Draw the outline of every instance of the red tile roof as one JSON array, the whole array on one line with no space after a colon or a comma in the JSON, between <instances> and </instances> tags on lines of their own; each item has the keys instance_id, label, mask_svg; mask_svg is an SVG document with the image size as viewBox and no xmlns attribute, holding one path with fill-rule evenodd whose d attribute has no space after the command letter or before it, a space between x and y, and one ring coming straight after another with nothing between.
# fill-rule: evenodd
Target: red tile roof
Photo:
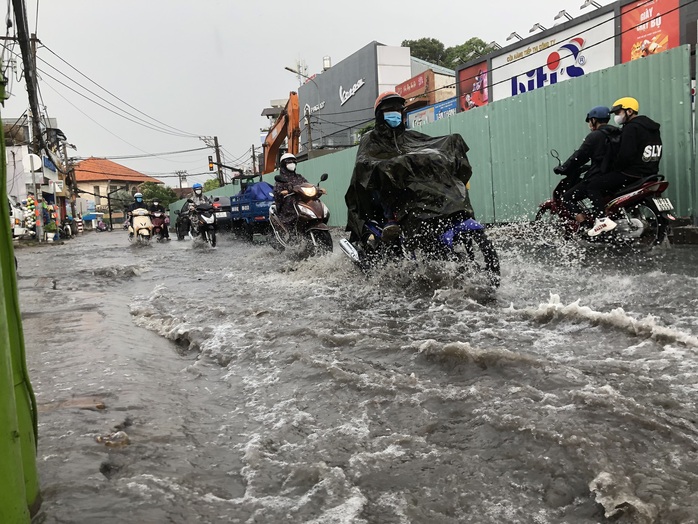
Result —
<instances>
[{"instance_id":1,"label":"red tile roof","mask_svg":"<svg viewBox=\"0 0 698 524\"><path fill-rule=\"evenodd\" d=\"M151 182L163 184L163 182L106 159L91 157L76 164L74 169L77 182L114 180L134 182L136 183Z\"/></svg>"}]
</instances>

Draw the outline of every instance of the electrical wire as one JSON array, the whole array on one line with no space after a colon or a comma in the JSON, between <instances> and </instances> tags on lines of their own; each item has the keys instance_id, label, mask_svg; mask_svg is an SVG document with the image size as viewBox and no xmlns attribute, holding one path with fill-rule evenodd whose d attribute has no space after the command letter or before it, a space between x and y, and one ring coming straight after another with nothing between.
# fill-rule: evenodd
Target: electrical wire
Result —
<instances>
[{"instance_id":1,"label":"electrical wire","mask_svg":"<svg viewBox=\"0 0 698 524\"><path fill-rule=\"evenodd\" d=\"M185 135L198 138L201 134L190 133L171 126L153 117L138 109L111 92L69 63L46 45L42 43L42 47L48 51L75 71L101 89L122 103L146 117L166 127Z\"/></svg>"},{"instance_id":2,"label":"electrical wire","mask_svg":"<svg viewBox=\"0 0 698 524\"><path fill-rule=\"evenodd\" d=\"M209 148L205 146L198 148L183 150L166 152L158 153L149 153L141 155L135 155L113 156L104 156L98 158L100 158L112 160L116 160L143 158L164 156L167 155L172 155L186 153L204 150ZM78 157L79 160L85 159L90 157Z\"/></svg>"}]
</instances>

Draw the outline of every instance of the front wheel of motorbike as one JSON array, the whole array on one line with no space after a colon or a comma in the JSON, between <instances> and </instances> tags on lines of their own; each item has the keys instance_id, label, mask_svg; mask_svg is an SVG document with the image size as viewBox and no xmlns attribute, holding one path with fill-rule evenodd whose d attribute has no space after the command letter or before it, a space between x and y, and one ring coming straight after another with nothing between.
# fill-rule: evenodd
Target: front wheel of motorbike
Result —
<instances>
[{"instance_id":1,"label":"front wheel of motorbike","mask_svg":"<svg viewBox=\"0 0 698 524\"><path fill-rule=\"evenodd\" d=\"M144 235L139 233L138 236L138 242L144 245L149 245L150 241L150 236L148 235Z\"/></svg>"},{"instance_id":2,"label":"front wheel of motorbike","mask_svg":"<svg viewBox=\"0 0 698 524\"><path fill-rule=\"evenodd\" d=\"M464 243L467 256L471 263L475 263L477 266L484 265L484 270L490 282L493 287L499 287L500 283L500 265L498 255L494 247L489 239L486 235L484 230L475 230L470 233Z\"/></svg>"},{"instance_id":3,"label":"front wheel of motorbike","mask_svg":"<svg viewBox=\"0 0 698 524\"><path fill-rule=\"evenodd\" d=\"M208 232L208 242L210 243L211 247L216 247L217 241L216 234L215 230L212 230Z\"/></svg>"},{"instance_id":4,"label":"front wheel of motorbike","mask_svg":"<svg viewBox=\"0 0 698 524\"><path fill-rule=\"evenodd\" d=\"M330 232L326 230L310 230L309 233L315 249L316 254L321 255L332 252L333 250L333 241Z\"/></svg>"}]
</instances>

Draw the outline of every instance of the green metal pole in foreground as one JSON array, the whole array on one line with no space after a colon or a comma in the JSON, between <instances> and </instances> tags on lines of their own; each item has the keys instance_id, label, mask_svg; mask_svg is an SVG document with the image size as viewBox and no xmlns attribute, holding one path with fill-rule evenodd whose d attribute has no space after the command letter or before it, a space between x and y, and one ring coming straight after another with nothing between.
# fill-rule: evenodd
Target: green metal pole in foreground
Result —
<instances>
[{"instance_id":1,"label":"green metal pole in foreground","mask_svg":"<svg viewBox=\"0 0 698 524\"><path fill-rule=\"evenodd\" d=\"M28 378L16 280L14 254L10 227L8 222L9 212L7 198L4 194L0 197L0 412L0 523L30 523L30 514L36 513L40 505L40 498L36 458L37 417L35 398ZM0 188L6 188L6 164L4 136L0 128Z\"/></svg>"}]
</instances>

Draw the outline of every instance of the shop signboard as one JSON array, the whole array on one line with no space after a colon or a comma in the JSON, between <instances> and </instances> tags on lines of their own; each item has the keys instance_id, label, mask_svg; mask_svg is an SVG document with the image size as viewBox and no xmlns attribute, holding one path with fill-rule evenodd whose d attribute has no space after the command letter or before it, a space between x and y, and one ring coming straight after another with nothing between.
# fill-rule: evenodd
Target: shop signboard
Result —
<instances>
[{"instance_id":1,"label":"shop signboard","mask_svg":"<svg viewBox=\"0 0 698 524\"><path fill-rule=\"evenodd\" d=\"M473 65L465 68L458 71L458 89L457 93L458 105L458 111L465 111L488 104L488 75L487 62L484 61L479 64Z\"/></svg>"},{"instance_id":2,"label":"shop signboard","mask_svg":"<svg viewBox=\"0 0 698 524\"><path fill-rule=\"evenodd\" d=\"M524 93L615 65L614 21L613 13L609 12L535 41L493 58L491 62L490 79L492 90L492 100L498 100Z\"/></svg>"},{"instance_id":3,"label":"shop signboard","mask_svg":"<svg viewBox=\"0 0 698 524\"><path fill-rule=\"evenodd\" d=\"M623 63L667 50L680 44L680 27L679 0L637 0L621 8L621 59Z\"/></svg>"},{"instance_id":4,"label":"shop signboard","mask_svg":"<svg viewBox=\"0 0 698 524\"><path fill-rule=\"evenodd\" d=\"M418 127L456 114L457 108L457 100L455 97L450 99L406 113L407 127L413 129Z\"/></svg>"},{"instance_id":5,"label":"shop signboard","mask_svg":"<svg viewBox=\"0 0 698 524\"><path fill-rule=\"evenodd\" d=\"M398 94L407 100L426 94L430 102L433 103L433 96L429 97L429 91L433 90L435 86L433 70L429 69L419 74L400 84L396 85L395 90Z\"/></svg>"}]
</instances>

